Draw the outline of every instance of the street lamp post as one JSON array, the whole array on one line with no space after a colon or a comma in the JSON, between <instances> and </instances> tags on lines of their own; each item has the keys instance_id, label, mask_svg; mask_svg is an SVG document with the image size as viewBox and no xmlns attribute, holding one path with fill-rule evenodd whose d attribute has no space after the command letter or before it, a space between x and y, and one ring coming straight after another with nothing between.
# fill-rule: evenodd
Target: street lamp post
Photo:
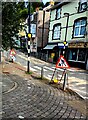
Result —
<instances>
[{"instance_id":1,"label":"street lamp post","mask_svg":"<svg viewBox=\"0 0 88 120\"><path fill-rule=\"evenodd\" d=\"M42 34L42 50L43 48L43 43L44 31L44 27L45 17L45 13L47 10L48 12L52 5L53 6L54 5L54 1L52 0L50 0L50 5L44 8L43 11L43 21Z\"/></svg>"},{"instance_id":2,"label":"street lamp post","mask_svg":"<svg viewBox=\"0 0 88 120\"><path fill-rule=\"evenodd\" d=\"M28 57L27 68L27 72L31 71L30 70L30 35L29 37L30 33L30 2L29 0L28 9Z\"/></svg>"},{"instance_id":3,"label":"street lamp post","mask_svg":"<svg viewBox=\"0 0 88 120\"><path fill-rule=\"evenodd\" d=\"M43 42L44 30L44 26L45 14L45 10L43 10L43 22L42 33L42 51L43 49Z\"/></svg>"},{"instance_id":4,"label":"street lamp post","mask_svg":"<svg viewBox=\"0 0 88 120\"><path fill-rule=\"evenodd\" d=\"M67 34L68 25L69 17L69 13L64 13L64 16L68 17L67 18L66 27L66 31L65 36L64 45L63 56L65 56L66 52L66 46L67 40L66 42ZM67 72L65 68L64 70L64 76L63 89L63 90L67 89L65 88L66 82L66 77L68 80L67 76Z\"/></svg>"},{"instance_id":5,"label":"street lamp post","mask_svg":"<svg viewBox=\"0 0 88 120\"><path fill-rule=\"evenodd\" d=\"M66 42L67 34L68 25L69 17L69 13L64 13L65 14L63 15L67 17L66 28L65 36L64 45L64 49L63 53L64 57L65 55L66 49L65 51L66 47L67 41Z\"/></svg>"}]
</instances>

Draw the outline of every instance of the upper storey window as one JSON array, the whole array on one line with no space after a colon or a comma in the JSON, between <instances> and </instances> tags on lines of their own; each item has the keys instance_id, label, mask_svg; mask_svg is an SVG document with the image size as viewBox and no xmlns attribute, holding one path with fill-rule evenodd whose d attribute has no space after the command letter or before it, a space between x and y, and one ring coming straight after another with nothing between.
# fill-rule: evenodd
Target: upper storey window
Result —
<instances>
[{"instance_id":1,"label":"upper storey window","mask_svg":"<svg viewBox=\"0 0 88 120\"><path fill-rule=\"evenodd\" d=\"M87 10L87 0L80 0L79 5L79 12Z\"/></svg>"},{"instance_id":2,"label":"upper storey window","mask_svg":"<svg viewBox=\"0 0 88 120\"><path fill-rule=\"evenodd\" d=\"M58 8L56 11L56 19L59 19L61 16L61 8Z\"/></svg>"},{"instance_id":3,"label":"upper storey window","mask_svg":"<svg viewBox=\"0 0 88 120\"><path fill-rule=\"evenodd\" d=\"M84 36L86 32L86 19L82 18L84 19L79 19L75 21L74 26L74 37L84 37Z\"/></svg>"},{"instance_id":4,"label":"upper storey window","mask_svg":"<svg viewBox=\"0 0 88 120\"><path fill-rule=\"evenodd\" d=\"M55 26L54 24L53 31L53 38L54 40L59 39L60 39L61 28L61 24L56 24Z\"/></svg>"}]
</instances>

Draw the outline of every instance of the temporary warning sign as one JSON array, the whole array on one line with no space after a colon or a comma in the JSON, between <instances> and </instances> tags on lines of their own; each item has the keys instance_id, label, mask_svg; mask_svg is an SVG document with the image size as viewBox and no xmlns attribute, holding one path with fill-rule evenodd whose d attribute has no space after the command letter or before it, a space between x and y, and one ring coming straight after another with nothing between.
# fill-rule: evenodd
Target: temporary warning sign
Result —
<instances>
[{"instance_id":1,"label":"temporary warning sign","mask_svg":"<svg viewBox=\"0 0 88 120\"><path fill-rule=\"evenodd\" d=\"M16 53L13 49L10 51L10 55L15 56L16 54Z\"/></svg>"},{"instance_id":2,"label":"temporary warning sign","mask_svg":"<svg viewBox=\"0 0 88 120\"><path fill-rule=\"evenodd\" d=\"M69 66L64 57L61 55L57 62L56 67L57 68L69 68Z\"/></svg>"}]
</instances>

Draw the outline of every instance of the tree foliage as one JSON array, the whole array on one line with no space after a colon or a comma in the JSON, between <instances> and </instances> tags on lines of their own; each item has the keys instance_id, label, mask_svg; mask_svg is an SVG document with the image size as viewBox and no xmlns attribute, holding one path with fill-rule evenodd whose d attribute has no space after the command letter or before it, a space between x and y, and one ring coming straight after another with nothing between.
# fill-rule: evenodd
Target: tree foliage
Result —
<instances>
[{"instance_id":1,"label":"tree foliage","mask_svg":"<svg viewBox=\"0 0 88 120\"><path fill-rule=\"evenodd\" d=\"M26 17L27 19L28 13L28 9L25 5L25 2L21 0L21 3L20 1L18 2L2 2L2 46L4 49L8 49L8 47L12 48L14 44L14 42L13 37L17 34L19 29L21 28L20 23L24 21L25 21ZM31 13L33 13L35 11L36 7L43 7L43 3L41 2L35 2L37 3L32 2L31 7Z\"/></svg>"},{"instance_id":2,"label":"tree foliage","mask_svg":"<svg viewBox=\"0 0 88 120\"><path fill-rule=\"evenodd\" d=\"M17 34L20 27L20 22L25 19L26 19L28 11L27 12L27 8L25 8L25 6L23 2L22 3L10 2L3 2L2 5L2 45L4 49L8 49L9 46L10 48L13 47L14 43L13 37Z\"/></svg>"},{"instance_id":3,"label":"tree foliage","mask_svg":"<svg viewBox=\"0 0 88 120\"><path fill-rule=\"evenodd\" d=\"M9 45L11 48L12 44L12 37L13 37L15 33L17 33L19 22L19 20L17 19L19 19L17 14L16 7L16 3L12 2L13 3L9 2L3 2L2 5L2 44L5 49L7 49Z\"/></svg>"}]
</instances>

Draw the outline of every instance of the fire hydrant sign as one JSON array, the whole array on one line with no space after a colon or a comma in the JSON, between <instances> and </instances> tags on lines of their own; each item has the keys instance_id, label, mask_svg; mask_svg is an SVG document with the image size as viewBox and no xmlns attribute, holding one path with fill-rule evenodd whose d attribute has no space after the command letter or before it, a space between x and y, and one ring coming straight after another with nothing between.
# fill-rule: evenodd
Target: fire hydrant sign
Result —
<instances>
[{"instance_id":1,"label":"fire hydrant sign","mask_svg":"<svg viewBox=\"0 0 88 120\"><path fill-rule=\"evenodd\" d=\"M61 55L57 62L56 67L57 68L69 68L69 66L64 57Z\"/></svg>"}]
</instances>

